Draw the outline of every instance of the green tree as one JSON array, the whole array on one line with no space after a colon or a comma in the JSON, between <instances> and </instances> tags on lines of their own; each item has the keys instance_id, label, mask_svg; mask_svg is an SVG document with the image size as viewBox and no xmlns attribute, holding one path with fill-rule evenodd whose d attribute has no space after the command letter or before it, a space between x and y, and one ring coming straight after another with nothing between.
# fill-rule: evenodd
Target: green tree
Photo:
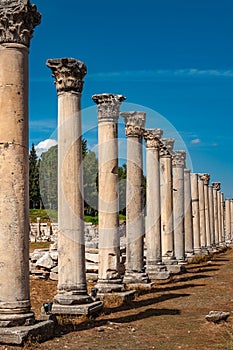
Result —
<instances>
[{"instance_id":1,"label":"green tree","mask_svg":"<svg viewBox=\"0 0 233 350\"><path fill-rule=\"evenodd\" d=\"M29 203L30 209L36 209L40 208L41 199L40 195L39 174L38 158L36 152L34 145L33 143L29 155Z\"/></svg>"},{"instance_id":2,"label":"green tree","mask_svg":"<svg viewBox=\"0 0 233 350\"><path fill-rule=\"evenodd\" d=\"M97 191L98 173L98 162L95 153L91 151L89 151L86 155L83 161L83 175L84 197L84 210L86 215L90 215L94 216L97 215L98 207L98 195Z\"/></svg>"},{"instance_id":3,"label":"green tree","mask_svg":"<svg viewBox=\"0 0 233 350\"><path fill-rule=\"evenodd\" d=\"M119 213L125 215L126 213L126 184L127 172L127 168L126 164L122 164L124 165L118 167L118 171L119 187Z\"/></svg>"}]
</instances>

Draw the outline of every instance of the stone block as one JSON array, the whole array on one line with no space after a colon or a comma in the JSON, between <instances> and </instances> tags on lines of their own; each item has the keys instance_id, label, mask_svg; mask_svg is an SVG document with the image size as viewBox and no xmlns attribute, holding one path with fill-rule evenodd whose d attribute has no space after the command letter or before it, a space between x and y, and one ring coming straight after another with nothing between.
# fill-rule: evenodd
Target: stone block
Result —
<instances>
[{"instance_id":1,"label":"stone block","mask_svg":"<svg viewBox=\"0 0 233 350\"><path fill-rule=\"evenodd\" d=\"M41 342L45 341L53 337L54 331L54 322L51 320L47 320L45 321L38 321L34 324L29 326L14 327L10 327L0 328L0 342L1 344L5 344L22 345L28 340L32 341Z\"/></svg>"},{"instance_id":2,"label":"stone block","mask_svg":"<svg viewBox=\"0 0 233 350\"><path fill-rule=\"evenodd\" d=\"M63 305L55 303L53 304L52 309L52 313L56 315L69 315L74 316L85 315L89 316L93 314L95 314L101 311L103 307L103 302L101 301L95 301L93 302L84 304L68 305Z\"/></svg>"}]
</instances>

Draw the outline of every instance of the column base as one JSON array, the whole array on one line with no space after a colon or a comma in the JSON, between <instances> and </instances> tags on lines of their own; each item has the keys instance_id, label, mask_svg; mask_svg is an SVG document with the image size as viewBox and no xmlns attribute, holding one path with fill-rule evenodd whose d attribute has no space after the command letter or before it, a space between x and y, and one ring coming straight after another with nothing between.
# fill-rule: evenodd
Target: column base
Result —
<instances>
[{"instance_id":1,"label":"column base","mask_svg":"<svg viewBox=\"0 0 233 350\"><path fill-rule=\"evenodd\" d=\"M120 303L129 302L133 300L135 295L136 290L131 290L132 289L128 290L124 290L120 292L104 293L98 293L97 295L104 303L106 300L111 302L112 299L114 303L116 300L116 299L120 301Z\"/></svg>"},{"instance_id":2,"label":"column base","mask_svg":"<svg viewBox=\"0 0 233 350\"><path fill-rule=\"evenodd\" d=\"M11 313L1 313L1 309L0 312L0 328L3 327L12 327L29 326L34 324L35 322L34 312L23 313L19 314L15 313L9 314ZM13 310L9 310L12 312L13 312Z\"/></svg>"},{"instance_id":3,"label":"column base","mask_svg":"<svg viewBox=\"0 0 233 350\"><path fill-rule=\"evenodd\" d=\"M137 272L131 271L133 272L127 272L127 270L123 279L123 283L126 284L146 284L150 283L150 280L148 274L144 272Z\"/></svg>"},{"instance_id":4,"label":"column base","mask_svg":"<svg viewBox=\"0 0 233 350\"><path fill-rule=\"evenodd\" d=\"M201 248L194 248L194 255L201 255L202 253L202 252Z\"/></svg>"},{"instance_id":5,"label":"column base","mask_svg":"<svg viewBox=\"0 0 233 350\"><path fill-rule=\"evenodd\" d=\"M55 304L64 305L74 305L85 304L93 302L93 300L86 292L82 293L70 292L67 292L63 293L58 293L58 294L54 296L54 302Z\"/></svg>"},{"instance_id":6,"label":"column base","mask_svg":"<svg viewBox=\"0 0 233 350\"><path fill-rule=\"evenodd\" d=\"M51 311L53 314L62 316L63 315L77 316L84 315L88 316L99 313L102 310L103 306L103 302L101 301L93 301L92 299L92 302L80 304L67 305L63 305L55 303L52 306L52 311Z\"/></svg>"},{"instance_id":7,"label":"column base","mask_svg":"<svg viewBox=\"0 0 233 350\"><path fill-rule=\"evenodd\" d=\"M194 256L195 255L193 250L191 251L186 251L185 253L187 258L193 258Z\"/></svg>"},{"instance_id":8,"label":"column base","mask_svg":"<svg viewBox=\"0 0 233 350\"><path fill-rule=\"evenodd\" d=\"M167 271L171 273L171 274L175 274L184 273L186 270L184 266L180 264L179 265L177 260L167 260L169 261L164 261L164 263L167 269Z\"/></svg>"},{"instance_id":9,"label":"column base","mask_svg":"<svg viewBox=\"0 0 233 350\"><path fill-rule=\"evenodd\" d=\"M110 280L106 279L100 279L96 282L98 283L94 286L96 287L98 291L98 295L104 293L120 292L124 291L124 286L122 283L122 279L114 279Z\"/></svg>"},{"instance_id":10,"label":"column base","mask_svg":"<svg viewBox=\"0 0 233 350\"><path fill-rule=\"evenodd\" d=\"M155 280L162 280L169 279L171 275L172 274L168 271L166 266L160 263L159 263L155 265L150 265L146 267L146 271L150 279Z\"/></svg>"},{"instance_id":11,"label":"column base","mask_svg":"<svg viewBox=\"0 0 233 350\"><path fill-rule=\"evenodd\" d=\"M47 321L39 321L32 325L26 326L10 327L6 327L0 328L0 343L2 344L23 345L27 340L39 342L43 342L53 337L54 331L54 323L51 319Z\"/></svg>"}]
</instances>

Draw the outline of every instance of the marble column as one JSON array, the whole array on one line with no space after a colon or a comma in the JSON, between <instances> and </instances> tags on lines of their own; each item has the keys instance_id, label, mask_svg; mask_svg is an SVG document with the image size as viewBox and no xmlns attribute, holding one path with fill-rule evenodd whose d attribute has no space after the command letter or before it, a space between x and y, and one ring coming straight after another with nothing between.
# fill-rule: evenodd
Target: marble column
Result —
<instances>
[{"instance_id":1,"label":"marble column","mask_svg":"<svg viewBox=\"0 0 233 350\"><path fill-rule=\"evenodd\" d=\"M187 257L192 257L194 253L193 236L193 228L192 207L191 186L191 180L190 169L185 168L184 171L184 223L185 243L185 253Z\"/></svg>"},{"instance_id":2,"label":"marble column","mask_svg":"<svg viewBox=\"0 0 233 350\"><path fill-rule=\"evenodd\" d=\"M220 189L220 183L218 182L214 182L212 183L213 189L213 193L214 211L214 230L215 244L217 248L219 245L219 223L218 206L218 192Z\"/></svg>"},{"instance_id":3,"label":"marble column","mask_svg":"<svg viewBox=\"0 0 233 350\"><path fill-rule=\"evenodd\" d=\"M184 212L185 214L184 207L184 172L186 155L186 151L173 151L173 159L172 163L173 167L173 202L174 224L174 244L175 256L179 263L185 262L186 258L185 253L185 246L184 223Z\"/></svg>"},{"instance_id":4,"label":"marble column","mask_svg":"<svg viewBox=\"0 0 233 350\"><path fill-rule=\"evenodd\" d=\"M222 235L222 243L225 244L225 231L224 220L225 204L224 197L224 193L221 193L221 219Z\"/></svg>"},{"instance_id":5,"label":"marble column","mask_svg":"<svg viewBox=\"0 0 233 350\"><path fill-rule=\"evenodd\" d=\"M125 100L125 96L110 94L101 94L91 97L98 106L98 142L99 190L99 202L98 206L99 212L99 266L98 281L96 286L98 289L99 293L110 293L116 291L123 291L122 279L120 275L120 248L119 225L119 219L118 212L119 208L118 187L118 125L119 111L121 102Z\"/></svg>"},{"instance_id":6,"label":"marble column","mask_svg":"<svg viewBox=\"0 0 233 350\"><path fill-rule=\"evenodd\" d=\"M146 270L151 279L165 279L169 277L170 273L166 271L166 267L162 262L161 228L161 209L160 186L160 164L159 153L161 145L160 139L163 133L161 129L146 129L144 135L146 146L146 169L147 179L146 183L147 187L146 222L146 245L147 249Z\"/></svg>"},{"instance_id":7,"label":"marble column","mask_svg":"<svg viewBox=\"0 0 233 350\"><path fill-rule=\"evenodd\" d=\"M231 240L231 202L230 198L226 198L225 201L225 240L228 244Z\"/></svg>"},{"instance_id":8,"label":"marble column","mask_svg":"<svg viewBox=\"0 0 233 350\"><path fill-rule=\"evenodd\" d=\"M217 193L218 209L218 221L219 242L220 246L222 243L222 206L221 201L222 203L221 188L221 183L219 183L220 185L219 189Z\"/></svg>"},{"instance_id":9,"label":"marble column","mask_svg":"<svg viewBox=\"0 0 233 350\"><path fill-rule=\"evenodd\" d=\"M161 139L162 143L162 147L160 149L160 180L161 202L161 224L162 246L162 258L163 262L167 264L175 262L174 245L174 237L173 214L173 191L172 168L172 151L174 143L174 139Z\"/></svg>"},{"instance_id":10,"label":"marble column","mask_svg":"<svg viewBox=\"0 0 233 350\"><path fill-rule=\"evenodd\" d=\"M202 178L202 174L199 174L198 186L199 192L199 202L200 220L200 241L201 245L202 253L207 253L206 240L206 227L205 208L205 202L204 183L204 179Z\"/></svg>"},{"instance_id":11,"label":"marble column","mask_svg":"<svg viewBox=\"0 0 233 350\"><path fill-rule=\"evenodd\" d=\"M206 244L206 248L209 250L211 247L211 239L210 226L210 222L209 203L209 190L208 188L210 179L210 175L208 174L200 174L200 178L203 180L204 184L204 209L205 215L204 213L205 221L205 230Z\"/></svg>"},{"instance_id":12,"label":"marble column","mask_svg":"<svg viewBox=\"0 0 233 350\"><path fill-rule=\"evenodd\" d=\"M0 258L0 328L27 325L34 323L34 314L31 310L30 303L29 274L29 202L28 137L28 58L30 42L34 29L40 22L41 15L37 11L36 6L22 0L14 1L0 1L0 8L1 25L0 48L0 137L1 141L0 148ZM0 329L0 342L5 342L7 335L2 335L2 330Z\"/></svg>"},{"instance_id":13,"label":"marble column","mask_svg":"<svg viewBox=\"0 0 233 350\"><path fill-rule=\"evenodd\" d=\"M85 249L84 226L84 209L83 186L82 159L82 133L81 98L83 86L83 79L86 74L86 65L82 62L72 58L63 58L59 59L51 59L47 60L46 64L52 71L52 75L55 79L55 84L58 97L58 291L54 298L54 302L52 312L60 314L78 314L78 309L80 314L91 313L96 304L91 297L87 294L87 290L85 268Z\"/></svg>"},{"instance_id":14,"label":"marble column","mask_svg":"<svg viewBox=\"0 0 233 350\"><path fill-rule=\"evenodd\" d=\"M123 281L125 284L149 283L149 276L145 273L144 258L144 219L143 186L142 187L143 171L142 144L142 138L144 131L146 116L145 112L136 112L122 112L120 115L124 118L125 124L125 131L127 139L127 177L126 200L126 269Z\"/></svg>"},{"instance_id":15,"label":"marble column","mask_svg":"<svg viewBox=\"0 0 233 350\"><path fill-rule=\"evenodd\" d=\"M191 187L192 207L193 227L193 235L194 249L194 253L198 255L199 254L201 253L201 249L200 232L200 218L199 199L199 193L198 178L198 174L192 173L191 176Z\"/></svg>"},{"instance_id":16,"label":"marble column","mask_svg":"<svg viewBox=\"0 0 233 350\"><path fill-rule=\"evenodd\" d=\"M213 190L213 186L208 186L209 196L209 210L210 228L210 239L211 247L214 247L215 245L214 225L214 205Z\"/></svg>"}]
</instances>

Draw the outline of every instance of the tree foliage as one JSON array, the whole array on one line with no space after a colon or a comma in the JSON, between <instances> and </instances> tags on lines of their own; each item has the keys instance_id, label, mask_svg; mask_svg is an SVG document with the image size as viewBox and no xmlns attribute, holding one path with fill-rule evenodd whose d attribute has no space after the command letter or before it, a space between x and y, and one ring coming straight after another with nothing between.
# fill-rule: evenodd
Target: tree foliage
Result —
<instances>
[{"instance_id":1,"label":"tree foliage","mask_svg":"<svg viewBox=\"0 0 233 350\"><path fill-rule=\"evenodd\" d=\"M40 208L40 206L41 200L40 195L39 172L38 159L34 145L33 143L32 145L32 149L30 150L29 157L29 203L30 209L36 209Z\"/></svg>"}]
</instances>

